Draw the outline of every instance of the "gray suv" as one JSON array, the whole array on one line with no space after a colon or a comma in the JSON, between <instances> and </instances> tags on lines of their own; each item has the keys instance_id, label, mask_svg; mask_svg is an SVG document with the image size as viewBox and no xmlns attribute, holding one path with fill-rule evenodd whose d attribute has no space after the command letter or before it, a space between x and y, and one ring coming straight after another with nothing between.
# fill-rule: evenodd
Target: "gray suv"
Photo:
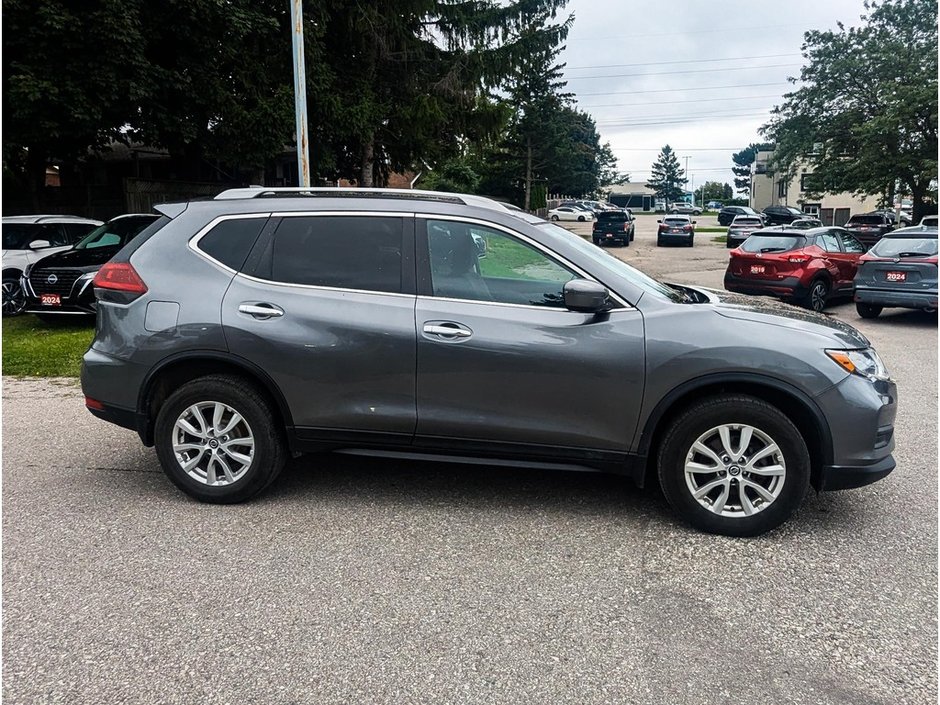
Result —
<instances>
[{"instance_id":1,"label":"gray suv","mask_svg":"<svg viewBox=\"0 0 940 705\"><path fill-rule=\"evenodd\" d=\"M272 483L290 455L321 451L612 472L628 476L641 486L656 479L678 514L702 530L731 535L757 535L787 520L811 486L818 491L863 486L892 471L896 388L869 342L851 326L782 304L659 282L559 226L480 197L413 191L254 188L227 191L213 200L156 206L162 217L122 249L93 279L99 308L96 338L83 358L82 383L88 409L100 418L137 431L144 445L153 446L166 475L183 491L204 502L229 503L247 500Z\"/></svg>"}]
</instances>

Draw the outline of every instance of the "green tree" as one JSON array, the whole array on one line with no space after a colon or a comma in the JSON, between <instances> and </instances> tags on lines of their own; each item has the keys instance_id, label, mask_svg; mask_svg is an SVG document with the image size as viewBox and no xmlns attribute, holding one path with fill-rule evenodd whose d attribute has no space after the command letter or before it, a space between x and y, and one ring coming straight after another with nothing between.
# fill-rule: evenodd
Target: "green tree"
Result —
<instances>
[{"instance_id":1,"label":"green tree","mask_svg":"<svg viewBox=\"0 0 940 705\"><path fill-rule=\"evenodd\" d=\"M695 191L696 203L703 204L710 200L724 201L733 198L733 191L730 184L713 181L707 181Z\"/></svg>"},{"instance_id":2,"label":"green tree","mask_svg":"<svg viewBox=\"0 0 940 705\"><path fill-rule=\"evenodd\" d=\"M816 191L873 194L893 192L895 184L913 197L915 222L925 212L925 200L937 178L937 133L938 111L937 72L937 3L933 0L887 0L864 3L868 14L862 16L862 26L846 28L840 24L837 31L811 31L804 34L803 54L806 61L800 75L801 87L786 95L783 105L778 106L762 133L775 142L774 167L786 171L801 163L812 166Z\"/></svg>"},{"instance_id":3,"label":"green tree","mask_svg":"<svg viewBox=\"0 0 940 705\"><path fill-rule=\"evenodd\" d=\"M664 199L668 202L679 200L684 194L683 187L688 181L672 148L667 144L662 149L660 154L652 166L652 175L648 182L648 186L653 189L657 197Z\"/></svg>"},{"instance_id":4,"label":"green tree","mask_svg":"<svg viewBox=\"0 0 940 705\"><path fill-rule=\"evenodd\" d=\"M751 183L751 165L755 160L756 156L759 151L765 151L773 148L773 144L765 142L761 143L752 143L740 151L733 154L732 157L733 164L732 171L735 176L734 181L734 185L738 193L749 196Z\"/></svg>"}]
</instances>

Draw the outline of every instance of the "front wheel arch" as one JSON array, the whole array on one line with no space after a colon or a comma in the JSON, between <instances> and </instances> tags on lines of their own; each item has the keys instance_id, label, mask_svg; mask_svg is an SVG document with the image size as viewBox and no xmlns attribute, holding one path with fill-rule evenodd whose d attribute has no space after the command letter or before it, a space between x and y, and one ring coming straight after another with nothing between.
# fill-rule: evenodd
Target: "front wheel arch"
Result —
<instances>
[{"instance_id":1,"label":"front wheel arch","mask_svg":"<svg viewBox=\"0 0 940 705\"><path fill-rule=\"evenodd\" d=\"M664 396L648 416L640 434L637 446L637 455L646 460L634 466L633 479L642 488L656 474L655 461L662 438L672 421L688 407L704 398L726 394L743 394L763 400L785 413L798 428L810 453L811 463L810 486L819 490L822 467L833 462L833 447L831 431L827 420L818 406L807 394L785 382L758 374L740 373L717 373L686 382L676 387Z\"/></svg>"}]
</instances>

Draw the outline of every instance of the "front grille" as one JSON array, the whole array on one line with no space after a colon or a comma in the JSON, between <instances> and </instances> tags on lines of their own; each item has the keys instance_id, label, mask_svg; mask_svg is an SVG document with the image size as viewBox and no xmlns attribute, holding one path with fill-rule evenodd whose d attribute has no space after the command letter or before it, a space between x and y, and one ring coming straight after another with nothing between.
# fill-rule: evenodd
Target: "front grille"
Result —
<instances>
[{"instance_id":1,"label":"front grille","mask_svg":"<svg viewBox=\"0 0 940 705\"><path fill-rule=\"evenodd\" d=\"M34 269L29 276L30 284L37 295L45 293L55 293L64 296L69 295L76 280L84 273L80 270L58 269L42 268L44 269ZM51 275L57 279L53 282L48 281Z\"/></svg>"}]
</instances>

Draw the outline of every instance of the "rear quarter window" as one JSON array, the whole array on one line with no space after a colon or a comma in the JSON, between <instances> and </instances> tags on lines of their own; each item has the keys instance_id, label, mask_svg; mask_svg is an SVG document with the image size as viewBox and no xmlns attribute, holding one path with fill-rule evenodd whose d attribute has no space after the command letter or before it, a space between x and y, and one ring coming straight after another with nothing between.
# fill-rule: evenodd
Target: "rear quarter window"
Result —
<instances>
[{"instance_id":1,"label":"rear quarter window","mask_svg":"<svg viewBox=\"0 0 940 705\"><path fill-rule=\"evenodd\" d=\"M199 240L197 247L207 255L228 267L237 271L241 269L249 253L257 238L268 219L264 217L256 218L234 218L221 221Z\"/></svg>"}]
</instances>

